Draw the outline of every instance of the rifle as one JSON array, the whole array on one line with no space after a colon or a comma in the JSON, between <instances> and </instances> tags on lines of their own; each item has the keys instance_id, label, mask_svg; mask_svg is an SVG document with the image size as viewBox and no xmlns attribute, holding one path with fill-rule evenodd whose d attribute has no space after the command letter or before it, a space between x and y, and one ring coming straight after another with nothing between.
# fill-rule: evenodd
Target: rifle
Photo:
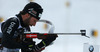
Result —
<instances>
[{"instance_id":1,"label":"rifle","mask_svg":"<svg viewBox=\"0 0 100 52\"><path fill-rule=\"evenodd\" d=\"M32 38L45 39L47 37L52 36L56 36L57 38L57 35L80 35L84 36L88 38L91 38L88 36L86 36L86 30L80 30L81 33L38 33L28 32L24 32L25 37L28 38Z\"/></svg>"}]
</instances>

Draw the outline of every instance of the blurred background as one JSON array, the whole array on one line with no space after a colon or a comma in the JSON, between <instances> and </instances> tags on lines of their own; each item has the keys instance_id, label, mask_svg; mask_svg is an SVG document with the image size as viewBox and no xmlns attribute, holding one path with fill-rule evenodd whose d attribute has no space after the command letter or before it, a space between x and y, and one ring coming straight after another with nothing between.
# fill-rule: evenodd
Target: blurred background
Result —
<instances>
[{"instance_id":1,"label":"blurred background","mask_svg":"<svg viewBox=\"0 0 100 52\"><path fill-rule=\"evenodd\" d=\"M24 7L27 3L32 2L36 2L38 3L43 7L44 11L42 16L41 19L49 20L50 21L54 24L55 28L55 33L80 33L80 30L86 30L86 35L90 37L91 38L86 38L86 37L79 35L81 36L69 35L59 35L59 36L55 42L54 41L53 45L47 47L43 52L86 52L84 51L84 47L85 45L83 44L97 45L99 50L100 40L100 0L0 0L0 22L4 21L12 16L14 16L20 12ZM39 32L43 33L48 32L49 27L48 24L44 23L36 23L38 24L34 27L31 27L32 32ZM36 41L38 41L37 39Z\"/></svg>"}]
</instances>

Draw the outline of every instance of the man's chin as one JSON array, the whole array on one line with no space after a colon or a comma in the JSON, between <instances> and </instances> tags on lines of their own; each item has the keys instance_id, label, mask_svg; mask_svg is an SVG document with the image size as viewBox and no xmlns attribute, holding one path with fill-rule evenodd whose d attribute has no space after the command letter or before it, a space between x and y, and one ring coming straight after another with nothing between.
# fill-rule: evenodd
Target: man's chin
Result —
<instances>
[{"instance_id":1,"label":"man's chin","mask_svg":"<svg viewBox=\"0 0 100 52\"><path fill-rule=\"evenodd\" d=\"M30 26L32 26L31 24Z\"/></svg>"},{"instance_id":2,"label":"man's chin","mask_svg":"<svg viewBox=\"0 0 100 52\"><path fill-rule=\"evenodd\" d=\"M28 25L31 26L36 26L34 25Z\"/></svg>"}]
</instances>

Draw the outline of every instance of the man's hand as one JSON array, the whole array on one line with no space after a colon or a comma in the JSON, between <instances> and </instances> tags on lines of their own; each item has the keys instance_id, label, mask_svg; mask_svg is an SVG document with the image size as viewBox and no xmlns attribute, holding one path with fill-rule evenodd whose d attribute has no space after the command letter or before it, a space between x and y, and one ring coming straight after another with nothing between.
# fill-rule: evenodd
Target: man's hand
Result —
<instances>
[{"instance_id":1,"label":"man's hand","mask_svg":"<svg viewBox=\"0 0 100 52\"><path fill-rule=\"evenodd\" d=\"M56 40L57 36L58 38L57 34L51 34L55 36L48 36L39 43L38 45L40 48L45 47L49 45L55 40Z\"/></svg>"},{"instance_id":2,"label":"man's hand","mask_svg":"<svg viewBox=\"0 0 100 52\"><path fill-rule=\"evenodd\" d=\"M33 45L32 44L28 45L28 47L27 52L40 52L45 48L39 48L38 45Z\"/></svg>"},{"instance_id":3,"label":"man's hand","mask_svg":"<svg viewBox=\"0 0 100 52\"><path fill-rule=\"evenodd\" d=\"M45 40L44 38L42 41L45 46L47 46L51 44L55 39L56 41L57 36L58 38L57 34L51 34L54 36L50 36L48 35Z\"/></svg>"}]
</instances>

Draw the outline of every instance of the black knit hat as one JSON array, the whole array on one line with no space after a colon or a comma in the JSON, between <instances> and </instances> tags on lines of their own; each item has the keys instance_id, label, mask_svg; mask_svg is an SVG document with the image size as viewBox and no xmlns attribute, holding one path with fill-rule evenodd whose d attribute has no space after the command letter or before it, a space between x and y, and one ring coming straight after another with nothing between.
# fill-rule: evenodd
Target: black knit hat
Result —
<instances>
[{"instance_id":1,"label":"black knit hat","mask_svg":"<svg viewBox=\"0 0 100 52\"><path fill-rule=\"evenodd\" d=\"M43 11L42 7L38 4L34 2L32 2L28 3L24 8L23 11L30 14L32 16L39 20Z\"/></svg>"}]
</instances>

